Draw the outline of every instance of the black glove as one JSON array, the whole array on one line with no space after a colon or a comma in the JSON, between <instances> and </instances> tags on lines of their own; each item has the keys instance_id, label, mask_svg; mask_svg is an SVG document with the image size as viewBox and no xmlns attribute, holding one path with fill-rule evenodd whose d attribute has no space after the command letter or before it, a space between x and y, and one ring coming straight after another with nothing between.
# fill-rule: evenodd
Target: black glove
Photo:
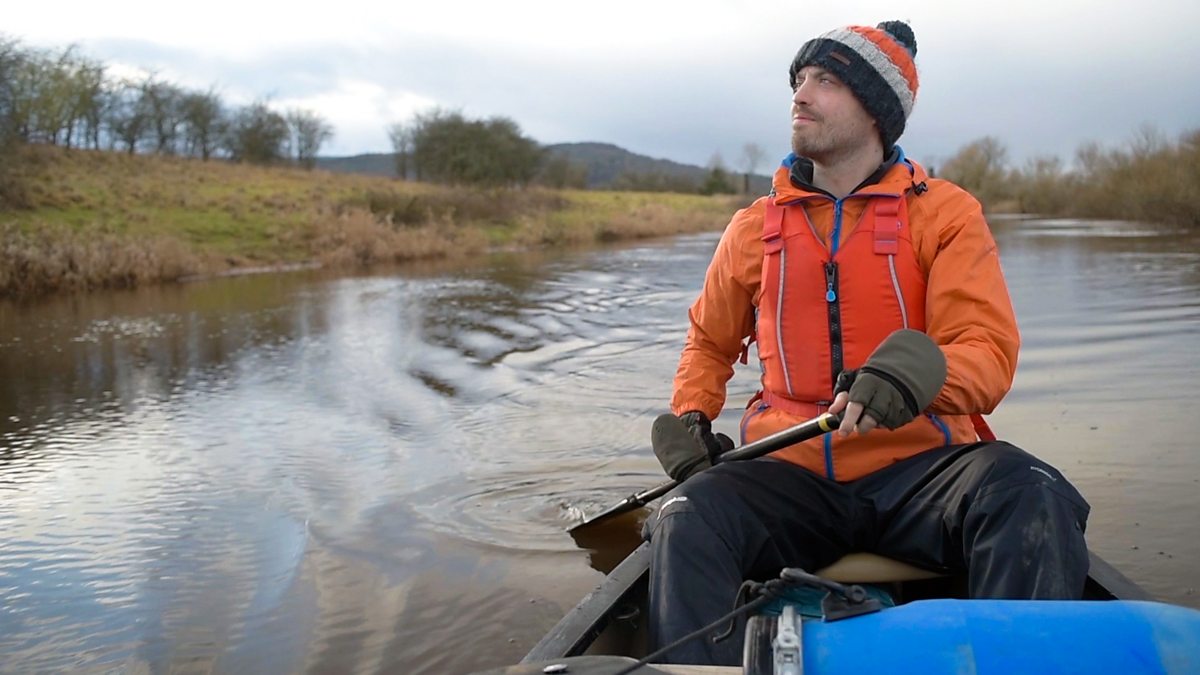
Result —
<instances>
[{"instance_id":1,"label":"black glove","mask_svg":"<svg viewBox=\"0 0 1200 675\"><path fill-rule=\"evenodd\" d=\"M945 357L940 348L925 333L903 328L891 334L875 349L861 368L856 371L846 371L839 375L834 392L849 391L849 401L862 404L865 412L885 428L896 429L911 421L931 404L944 385L947 373Z\"/></svg>"},{"instance_id":2,"label":"black glove","mask_svg":"<svg viewBox=\"0 0 1200 675\"><path fill-rule=\"evenodd\" d=\"M734 447L733 441L723 434L712 434L711 423L701 412L690 412L678 417L668 414L661 415L653 422L651 438L653 449L665 471L671 478L682 482L694 474L710 467L718 455Z\"/></svg>"},{"instance_id":3,"label":"black glove","mask_svg":"<svg viewBox=\"0 0 1200 675\"><path fill-rule=\"evenodd\" d=\"M707 451L710 461L715 462L719 455L734 448L734 442L726 435L721 433L713 434L711 421L701 412L693 411L682 414L680 418L691 434Z\"/></svg>"}]
</instances>

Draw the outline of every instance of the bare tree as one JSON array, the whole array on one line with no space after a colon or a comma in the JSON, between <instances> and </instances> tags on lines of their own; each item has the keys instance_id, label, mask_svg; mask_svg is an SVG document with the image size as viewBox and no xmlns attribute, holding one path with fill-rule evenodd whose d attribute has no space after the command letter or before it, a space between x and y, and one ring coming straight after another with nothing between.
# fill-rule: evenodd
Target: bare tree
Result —
<instances>
[{"instance_id":1,"label":"bare tree","mask_svg":"<svg viewBox=\"0 0 1200 675\"><path fill-rule=\"evenodd\" d=\"M730 181L729 173L725 166L725 162L719 152L711 157L708 163L709 172L699 190L701 194L727 194L736 192L736 188Z\"/></svg>"},{"instance_id":2,"label":"bare tree","mask_svg":"<svg viewBox=\"0 0 1200 675\"><path fill-rule=\"evenodd\" d=\"M212 89L206 92L194 92L185 94L181 101L181 117L183 125L184 152L192 156L197 156L204 160L208 160L216 150L220 139L225 130L225 114L220 100Z\"/></svg>"},{"instance_id":3,"label":"bare tree","mask_svg":"<svg viewBox=\"0 0 1200 675\"><path fill-rule=\"evenodd\" d=\"M313 111L298 109L293 109L288 111L286 118L290 129L293 150L298 163L306 169L311 170L315 165L316 157L321 145L333 137L333 127Z\"/></svg>"},{"instance_id":4,"label":"bare tree","mask_svg":"<svg viewBox=\"0 0 1200 675\"><path fill-rule=\"evenodd\" d=\"M31 50L19 53L9 69L6 87L11 91L11 106L9 111L12 131L15 139L25 142L44 140L40 133L47 115L44 109L45 104L47 60L43 54Z\"/></svg>"},{"instance_id":5,"label":"bare tree","mask_svg":"<svg viewBox=\"0 0 1200 675\"><path fill-rule=\"evenodd\" d=\"M142 91L146 111L150 118L150 124L155 140L155 152L162 154L175 154L176 144L182 122L182 105L183 93L181 89L174 85L159 80L152 74L143 84Z\"/></svg>"},{"instance_id":6,"label":"bare tree","mask_svg":"<svg viewBox=\"0 0 1200 675\"><path fill-rule=\"evenodd\" d=\"M941 168L941 175L945 178L969 191L984 204L994 204L1011 197L1015 186L1007 168L1007 150L999 139L987 135L964 146L945 162Z\"/></svg>"},{"instance_id":7,"label":"bare tree","mask_svg":"<svg viewBox=\"0 0 1200 675\"><path fill-rule=\"evenodd\" d=\"M35 129L40 140L56 145L60 142L71 148L73 140L72 100L73 94L72 71L77 60L75 56L75 46L69 46L55 59L45 55L39 62L34 108L36 119Z\"/></svg>"},{"instance_id":8,"label":"bare tree","mask_svg":"<svg viewBox=\"0 0 1200 675\"><path fill-rule=\"evenodd\" d=\"M150 130L150 117L142 93L142 83L130 80L123 80L110 91L106 112L111 148L121 146L129 154L133 155Z\"/></svg>"},{"instance_id":9,"label":"bare tree","mask_svg":"<svg viewBox=\"0 0 1200 675\"><path fill-rule=\"evenodd\" d=\"M27 201L26 179L24 175L21 159L16 147L18 138L17 109L19 103L18 90L14 83L15 76L22 66L24 55L17 42L0 36L0 210L25 205Z\"/></svg>"},{"instance_id":10,"label":"bare tree","mask_svg":"<svg viewBox=\"0 0 1200 675\"><path fill-rule=\"evenodd\" d=\"M109 87L105 75L106 68L102 63L82 59L73 74L72 118L73 125L78 127L81 138L78 144L81 148L89 145L94 149L99 149L102 124L102 117L106 103L106 92Z\"/></svg>"},{"instance_id":11,"label":"bare tree","mask_svg":"<svg viewBox=\"0 0 1200 675\"><path fill-rule=\"evenodd\" d=\"M69 147L74 146L76 134L94 133L90 125L99 125L96 109L100 105L104 67L78 55L74 46L68 47L58 54L40 50L21 50L16 42L5 41L0 44L0 104L5 130L12 138L27 142L62 143Z\"/></svg>"},{"instance_id":12,"label":"bare tree","mask_svg":"<svg viewBox=\"0 0 1200 675\"><path fill-rule=\"evenodd\" d=\"M1132 138L1129 143L1132 159L1140 160L1155 156L1159 156L1165 153L1170 144L1166 137L1158 127L1151 123L1145 122L1136 129Z\"/></svg>"},{"instance_id":13,"label":"bare tree","mask_svg":"<svg viewBox=\"0 0 1200 675\"><path fill-rule=\"evenodd\" d=\"M742 166L744 170L743 192L749 194L751 190L750 185L751 175L755 172L765 156L765 151L762 147L755 143L751 142L744 145L742 153Z\"/></svg>"},{"instance_id":14,"label":"bare tree","mask_svg":"<svg viewBox=\"0 0 1200 675\"><path fill-rule=\"evenodd\" d=\"M19 93L15 83L17 74L21 67L24 57L16 41L0 37L0 150L4 149L6 145L17 137L18 127L16 117Z\"/></svg>"},{"instance_id":15,"label":"bare tree","mask_svg":"<svg viewBox=\"0 0 1200 675\"><path fill-rule=\"evenodd\" d=\"M407 180L409 171L410 159L413 151L414 127L401 123L394 123L388 127L388 133L395 155L395 170L401 180Z\"/></svg>"}]
</instances>

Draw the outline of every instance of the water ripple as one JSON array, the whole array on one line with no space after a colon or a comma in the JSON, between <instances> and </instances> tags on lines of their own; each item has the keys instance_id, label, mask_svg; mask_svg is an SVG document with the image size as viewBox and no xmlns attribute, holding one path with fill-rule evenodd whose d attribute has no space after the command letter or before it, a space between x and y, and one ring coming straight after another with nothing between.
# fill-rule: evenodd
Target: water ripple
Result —
<instances>
[{"instance_id":1,"label":"water ripple","mask_svg":"<svg viewBox=\"0 0 1200 675\"><path fill-rule=\"evenodd\" d=\"M435 486L414 496L415 511L434 529L448 535L509 550L558 552L574 550L576 546L564 532L590 514L595 514L634 492L649 487L663 476L606 472L598 472L585 477L566 471L555 473L542 470L533 475L528 472L499 472L473 476L464 483Z\"/></svg>"}]
</instances>

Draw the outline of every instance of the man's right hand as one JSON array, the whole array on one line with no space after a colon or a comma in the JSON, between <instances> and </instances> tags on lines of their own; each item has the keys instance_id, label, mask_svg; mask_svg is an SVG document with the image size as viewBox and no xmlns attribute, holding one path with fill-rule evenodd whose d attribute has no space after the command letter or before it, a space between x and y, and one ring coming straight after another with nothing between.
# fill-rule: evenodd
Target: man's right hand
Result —
<instances>
[{"instance_id":1,"label":"man's right hand","mask_svg":"<svg viewBox=\"0 0 1200 675\"><path fill-rule=\"evenodd\" d=\"M896 429L910 422L931 404L943 386L947 375L946 359L939 346L925 333L903 328L890 334L872 353L859 370L840 373L835 389L835 398L829 409L830 413L843 413L843 420L838 432L845 437L855 430L864 435L877 426Z\"/></svg>"},{"instance_id":2,"label":"man's right hand","mask_svg":"<svg viewBox=\"0 0 1200 675\"><path fill-rule=\"evenodd\" d=\"M703 413L692 411L678 417L669 414L659 415L652 427L652 447L666 473L672 478L681 482L701 471L710 467L720 454L734 448L733 442L726 434L712 434L711 422Z\"/></svg>"}]
</instances>

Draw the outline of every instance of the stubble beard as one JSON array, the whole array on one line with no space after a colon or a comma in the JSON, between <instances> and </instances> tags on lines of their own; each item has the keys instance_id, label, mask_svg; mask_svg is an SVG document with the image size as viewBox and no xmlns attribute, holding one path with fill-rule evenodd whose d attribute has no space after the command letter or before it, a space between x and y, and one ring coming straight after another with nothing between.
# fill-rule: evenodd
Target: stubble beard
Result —
<instances>
[{"instance_id":1,"label":"stubble beard","mask_svg":"<svg viewBox=\"0 0 1200 675\"><path fill-rule=\"evenodd\" d=\"M807 158L819 164L831 164L841 159L853 156L865 149L869 142L866 134L874 133L874 129L857 124L835 124L830 127L828 119L823 119L817 123L817 128L805 128L793 130L791 140L792 152L798 156Z\"/></svg>"},{"instance_id":2,"label":"stubble beard","mask_svg":"<svg viewBox=\"0 0 1200 675\"><path fill-rule=\"evenodd\" d=\"M812 129L805 130L793 130L791 142L792 152L798 156L814 160L818 160L831 150L833 145L828 133L813 133Z\"/></svg>"}]
</instances>

